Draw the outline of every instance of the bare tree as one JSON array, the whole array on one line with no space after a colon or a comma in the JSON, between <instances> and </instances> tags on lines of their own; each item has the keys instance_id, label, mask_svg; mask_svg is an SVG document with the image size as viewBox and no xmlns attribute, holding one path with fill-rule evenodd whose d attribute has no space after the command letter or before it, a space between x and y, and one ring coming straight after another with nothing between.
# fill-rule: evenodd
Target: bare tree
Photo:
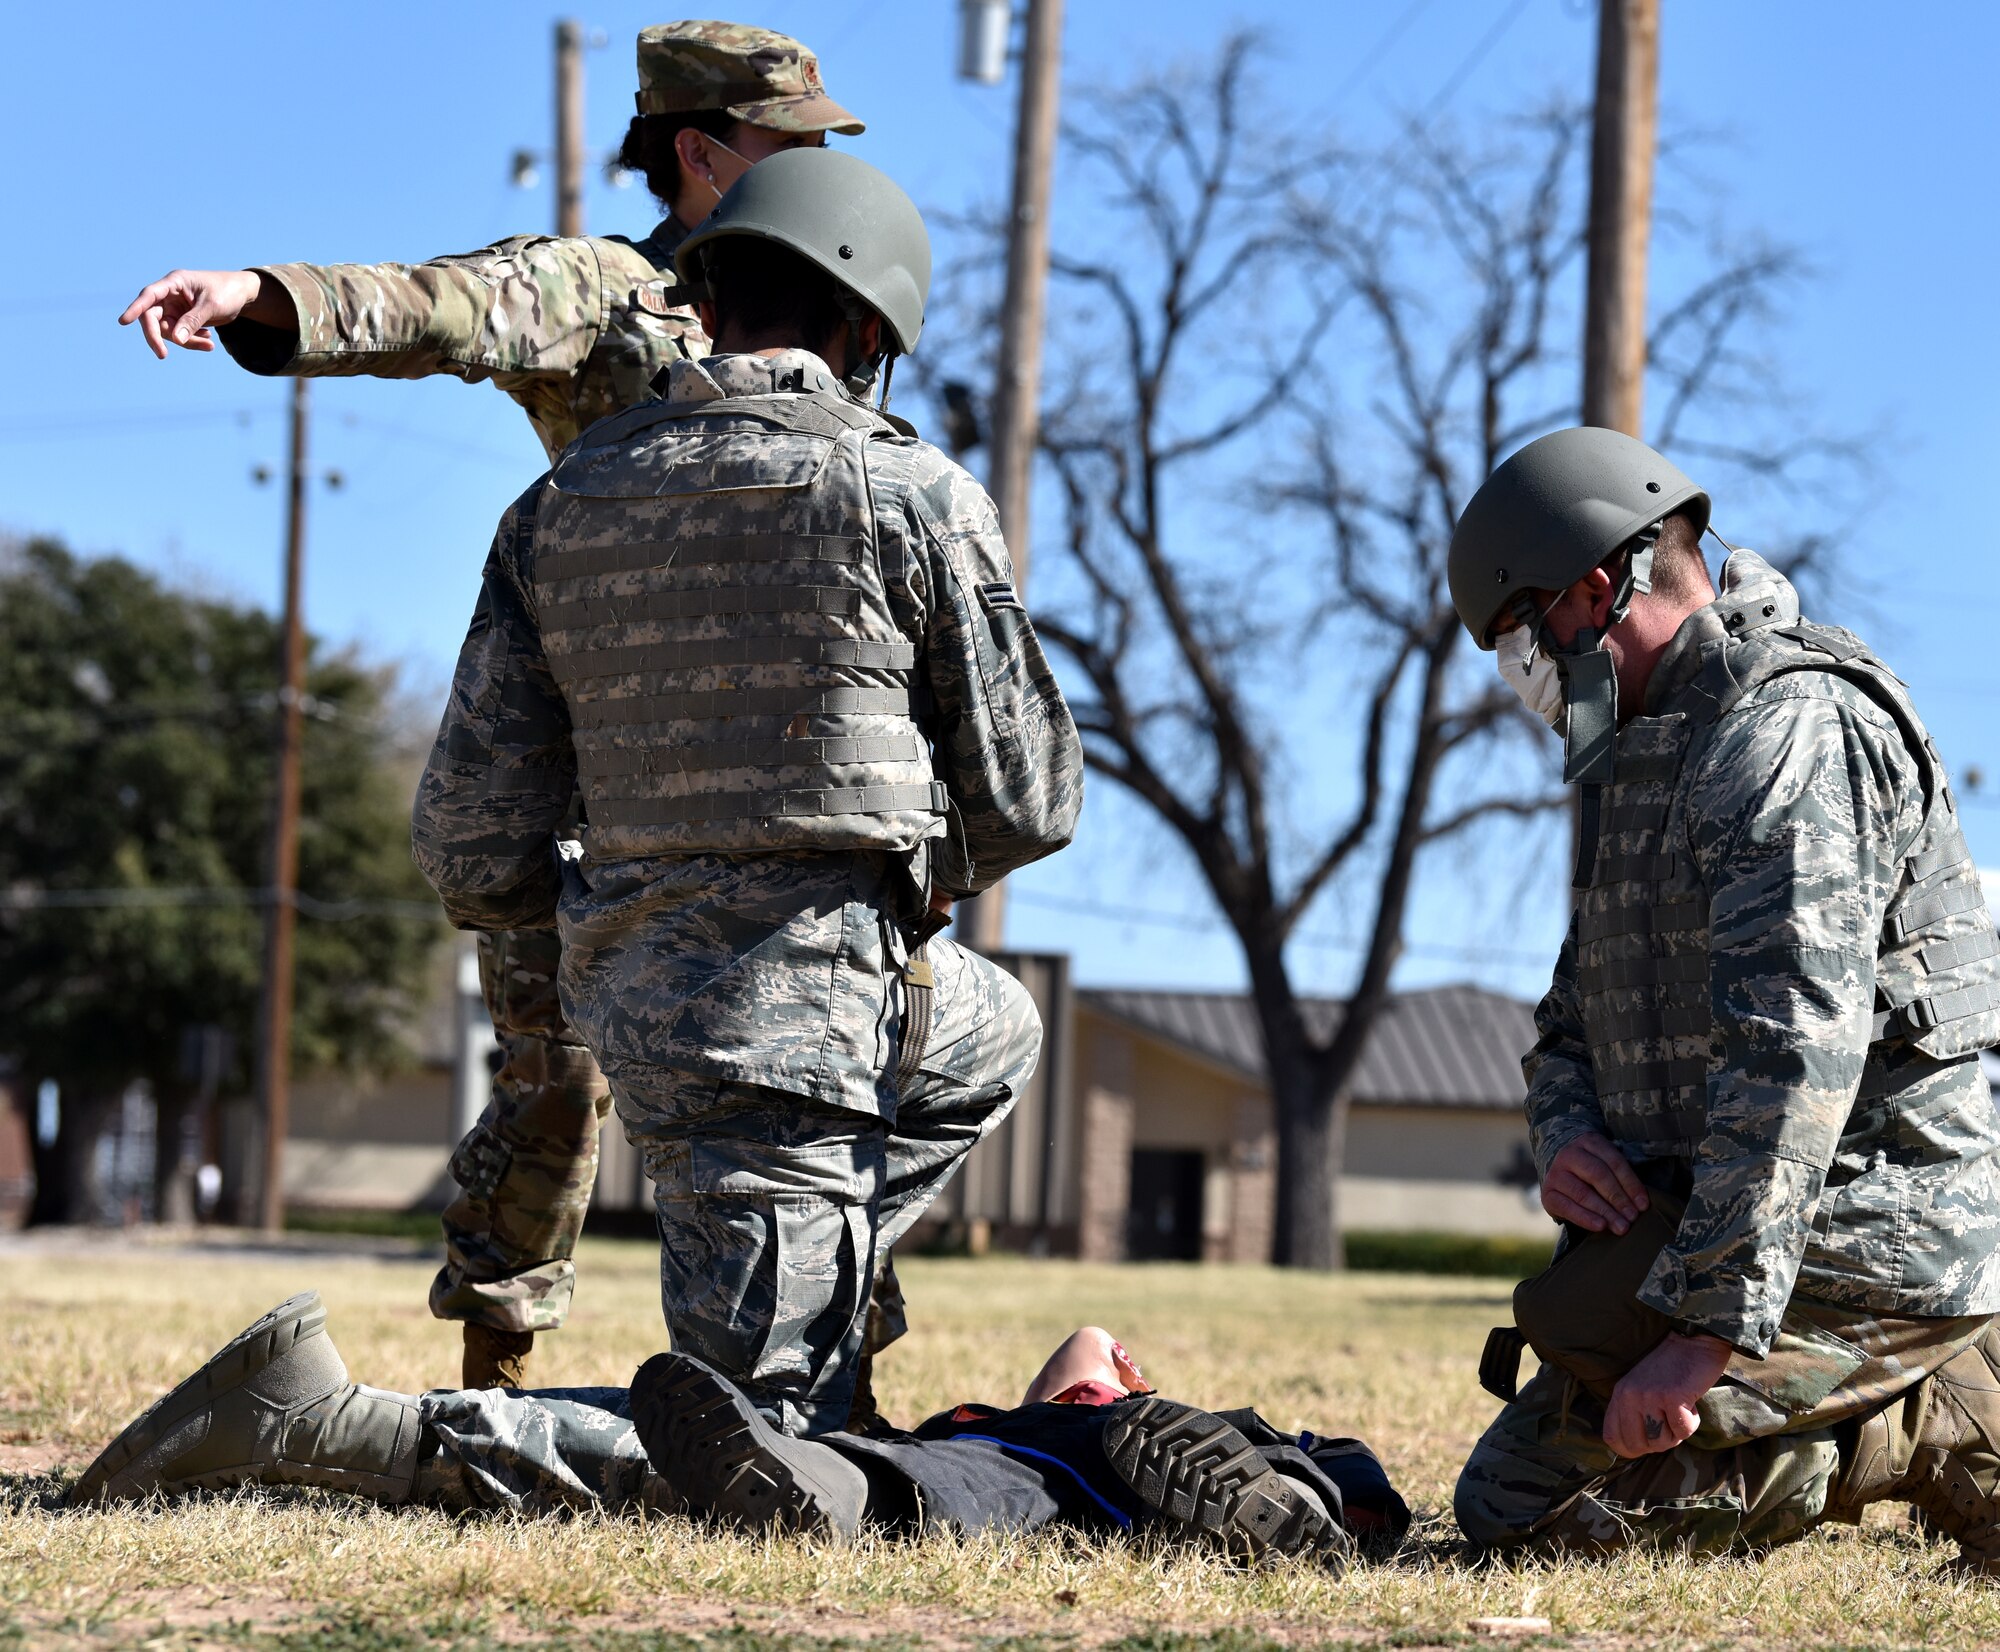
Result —
<instances>
[{"instance_id":1,"label":"bare tree","mask_svg":"<svg viewBox=\"0 0 2000 1652\"><path fill-rule=\"evenodd\" d=\"M1243 951L1275 1105L1279 1152L1275 1261L1324 1269L1342 1264L1339 1178L1350 1084L1389 994L1423 852L1502 818L1531 818L1562 805L1545 736L1467 645L1445 592L1445 550L1462 501L1523 440L1575 418L1588 115L1564 104L1510 124L1499 141L1478 152L1412 124L1384 155L1272 152L1269 123L1245 127L1252 43L1230 38L1201 78L1154 77L1093 108L1065 137L1065 177L1088 208L1058 215L1054 271L1066 289L1042 449L1065 529L1037 571L1037 627L1069 660L1063 677L1092 768L1143 802L1187 849ZM1761 252L1705 267L1689 295L1664 309L1666 428L1683 433L1718 387L1751 373L1736 340L1792 271L1783 256ZM1338 888L1362 917L1359 963L1343 1005L1333 1012L1298 991L1287 949L1310 910ZM1346 744L1352 779L1310 820L1329 745Z\"/></svg>"}]
</instances>

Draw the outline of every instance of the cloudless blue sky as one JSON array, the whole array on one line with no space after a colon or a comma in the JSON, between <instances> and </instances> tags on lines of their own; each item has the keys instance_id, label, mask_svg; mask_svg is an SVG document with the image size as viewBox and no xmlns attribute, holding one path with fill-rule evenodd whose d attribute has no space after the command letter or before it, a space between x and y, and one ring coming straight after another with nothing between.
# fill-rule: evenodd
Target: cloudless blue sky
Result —
<instances>
[{"instance_id":1,"label":"cloudless blue sky","mask_svg":"<svg viewBox=\"0 0 2000 1652\"><path fill-rule=\"evenodd\" d=\"M425 257L550 224L550 192L509 187L509 153L549 142L551 8L500 0L473 7L349 0L338 8L215 6L165 24L150 6L24 7L10 16L4 204L17 252L0 266L0 317L13 381L0 414L0 531L58 533L82 550L120 551L201 588L275 603L282 498L250 473L283 460L283 385L246 376L219 354L157 362L112 317L138 285L172 266ZM1909 680L1949 762L2000 775L1987 666L2000 598L1989 549L2000 358L1990 307L2000 237L1990 205L2000 13L1993 8L1664 0L1662 104L1668 126L1721 134L1700 158L1727 222L1802 247L1818 273L1768 347L1821 426L1882 433L1882 489L1844 549L1861 580L1825 615L1867 633ZM523 415L491 387L352 379L316 383L315 465L342 470L347 486L313 500L308 620L322 636L408 663L411 682L435 692L449 674L494 518L541 464ZM1427 0L1220 7L1181 0L1070 0L1065 90L1113 87L1136 67L1198 57L1235 20L1269 32L1261 143L1275 152L1327 128L1366 143L1459 78L1447 115L1468 127L1556 88L1589 91L1595 8L1581 0ZM856 146L928 205L962 208L1004 195L1013 88L969 87L950 74L956 8L946 0L762 0L733 14L798 34L821 53L830 90L871 122ZM1014 941L1074 951L1083 981L1235 986L1235 952L1168 845L1098 784L1078 845L1020 878ZM1560 879L1550 838L1497 857L1431 861L1404 979L1473 978L1532 994L1559 932ZM665 12L607 3L579 15L608 40L588 61L591 146L613 149L630 110L632 35ZM655 215L641 188L614 191L592 176L589 230L643 232ZM1980 860L2000 861L2000 812L1970 797L1965 821ZM1309 945L1297 954L1304 980L1337 991L1349 956ZM1099 911L1159 911L1191 920L1170 928Z\"/></svg>"}]
</instances>

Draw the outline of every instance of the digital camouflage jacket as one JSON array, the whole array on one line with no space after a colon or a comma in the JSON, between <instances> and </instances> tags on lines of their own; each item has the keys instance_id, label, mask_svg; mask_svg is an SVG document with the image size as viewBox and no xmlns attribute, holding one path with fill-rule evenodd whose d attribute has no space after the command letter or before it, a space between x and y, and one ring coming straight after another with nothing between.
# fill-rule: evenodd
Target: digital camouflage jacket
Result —
<instances>
[{"instance_id":1,"label":"digital camouflage jacket","mask_svg":"<svg viewBox=\"0 0 2000 1652\"><path fill-rule=\"evenodd\" d=\"M705 355L708 346L693 310L669 305L663 296L675 280L671 254L687 232L670 216L644 238L517 236L475 251L415 264L284 264L261 267L290 294L299 320L297 337L242 320L219 329L222 344L243 367L262 374L417 378L444 373L474 383L490 379L524 408L551 460L590 424L646 399L653 380L667 361Z\"/></svg>"},{"instance_id":2,"label":"digital camouflage jacket","mask_svg":"<svg viewBox=\"0 0 2000 1652\"><path fill-rule=\"evenodd\" d=\"M1718 601L1688 619L1654 670L1643 713L1622 727L1591 874L1537 1017L1539 1041L1525 1059L1533 1156L1544 1177L1560 1149L1585 1130L1610 1135L1652 1180L1689 1197L1679 1232L1655 1264L1640 1297L1681 1324L1762 1355L1795 1288L1824 1301L1903 1315L1962 1315L2000 1311L2000 1129L1976 1055L1996 1029L1996 943L1938 760L1900 685L1851 635L1803 623L1792 586L1750 552L1728 560Z\"/></svg>"},{"instance_id":3,"label":"digital camouflage jacket","mask_svg":"<svg viewBox=\"0 0 2000 1652\"><path fill-rule=\"evenodd\" d=\"M811 852L773 825L773 849L669 854L630 837L607 855L585 822L582 862L559 866L554 839L578 784L577 738L598 736L552 665L541 608L544 588L573 610L600 601L622 627L619 646L646 647L628 620L651 576L624 553L598 574L576 552L655 543L664 570L683 517L720 546L735 511L746 558L772 543L765 516L795 507L793 484L835 469L836 440L763 428L704 433L717 479L705 494L646 497L646 475L683 476L661 453L686 441L681 420L647 421L637 409L601 450L586 444L564 458L606 489L626 470L620 513L582 512L544 476L502 518L435 748L419 785L412 832L418 862L460 927L504 930L561 922L565 1008L599 1054L819 1093L848 1105L874 1107L881 994L856 988L896 962L915 884L971 894L1068 842L1081 806L1082 764L1077 732L1012 584L1011 565L990 500L968 473L919 439L877 435L866 442L868 518L849 527L868 544L853 568L912 654L919 720L949 807L911 843ZM688 403L797 395L800 386L834 382L816 355L792 351L673 364L667 400ZM795 744L848 736L811 709L820 689L803 689L796 716L776 715L779 736ZM649 748L636 724L616 737L649 767L673 769L674 740ZM727 721L729 682L701 687L703 719ZM864 669L824 664L822 686L868 688ZM815 1053L838 1042L854 1053L832 1081ZM705 670L703 645L681 640L677 661ZM746 723L773 715L744 688ZM867 785L866 761L845 764L844 781ZM550 587L541 559L573 572ZM590 545L570 543L561 532L579 523Z\"/></svg>"}]
</instances>

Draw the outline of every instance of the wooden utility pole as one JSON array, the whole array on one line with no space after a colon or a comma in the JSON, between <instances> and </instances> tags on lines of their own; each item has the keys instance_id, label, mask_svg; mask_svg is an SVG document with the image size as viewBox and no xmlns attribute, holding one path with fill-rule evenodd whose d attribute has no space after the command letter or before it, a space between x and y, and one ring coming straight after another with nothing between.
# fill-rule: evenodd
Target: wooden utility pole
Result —
<instances>
[{"instance_id":1,"label":"wooden utility pole","mask_svg":"<svg viewBox=\"0 0 2000 1652\"><path fill-rule=\"evenodd\" d=\"M289 1121L290 1041L294 991L294 951L305 651L302 612L302 577L307 485L308 379L292 380L285 591L281 651L281 683L277 697L276 791L266 898L265 949L257 1056L258 1101L263 1133L263 1169L259 1203L261 1226L270 1233L282 1230L284 1211L283 1161Z\"/></svg>"},{"instance_id":2,"label":"wooden utility pole","mask_svg":"<svg viewBox=\"0 0 2000 1652\"><path fill-rule=\"evenodd\" d=\"M1600 0L1588 243L1582 422L1640 436L1646 348L1646 276L1657 121L1659 0Z\"/></svg>"},{"instance_id":3,"label":"wooden utility pole","mask_svg":"<svg viewBox=\"0 0 2000 1652\"><path fill-rule=\"evenodd\" d=\"M1052 167L1057 138L1063 0L1027 0L1013 166L1012 195L1000 359L992 406L989 486L1012 558L1017 591L1026 592L1031 560L1030 503L1038 433L1039 387L1046 312ZM960 908L959 933L967 943L986 953L1002 946L1005 890L997 887Z\"/></svg>"},{"instance_id":4,"label":"wooden utility pole","mask_svg":"<svg viewBox=\"0 0 2000 1652\"><path fill-rule=\"evenodd\" d=\"M574 19L557 22L555 36L555 61L556 65L555 110L556 234L565 237L581 237L584 233L583 200L584 160L584 38L582 25Z\"/></svg>"},{"instance_id":5,"label":"wooden utility pole","mask_svg":"<svg viewBox=\"0 0 2000 1652\"><path fill-rule=\"evenodd\" d=\"M1646 355L1646 279L1657 121L1659 0L1600 0L1588 226L1581 423L1640 437ZM1580 793L1570 808L1572 865L1577 861L1582 833Z\"/></svg>"}]
</instances>

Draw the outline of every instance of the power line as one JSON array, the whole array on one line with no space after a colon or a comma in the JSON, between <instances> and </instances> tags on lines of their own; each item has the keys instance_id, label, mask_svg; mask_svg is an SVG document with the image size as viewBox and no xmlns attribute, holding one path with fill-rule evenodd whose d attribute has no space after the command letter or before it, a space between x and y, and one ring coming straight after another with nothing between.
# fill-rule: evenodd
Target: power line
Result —
<instances>
[{"instance_id":1,"label":"power line","mask_svg":"<svg viewBox=\"0 0 2000 1652\"><path fill-rule=\"evenodd\" d=\"M1525 10L1531 0L1516 0L1472 48L1425 108L1423 126L1446 104Z\"/></svg>"},{"instance_id":2,"label":"power line","mask_svg":"<svg viewBox=\"0 0 2000 1652\"><path fill-rule=\"evenodd\" d=\"M1012 898L1027 904L1105 920L1200 934L1226 933L1229 927L1222 919L1198 914L1172 914L1017 890ZM1453 946L1424 943L1406 943L1401 950L1405 955L1471 962L1496 962L1548 966L1553 955L1520 949ZM1366 951L1368 943L1356 938L1300 932L1291 937L1292 943L1314 949L1355 953Z\"/></svg>"},{"instance_id":3,"label":"power line","mask_svg":"<svg viewBox=\"0 0 2000 1652\"><path fill-rule=\"evenodd\" d=\"M79 413L0 421L0 436L12 441L44 439L66 440L79 435L93 435L120 429L149 429L203 423L234 421L247 426L252 419L265 417L276 409L233 408L229 409L186 409L178 411L134 412L115 410L99 413Z\"/></svg>"},{"instance_id":4,"label":"power line","mask_svg":"<svg viewBox=\"0 0 2000 1652\"><path fill-rule=\"evenodd\" d=\"M1432 0L1412 0L1364 55L1350 75L1335 91L1331 101L1337 106L1366 81L1369 75L1427 8Z\"/></svg>"},{"instance_id":5,"label":"power line","mask_svg":"<svg viewBox=\"0 0 2000 1652\"><path fill-rule=\"evenodd\" d=\"M547 460L537 451L508 452L497 447L439 436L425 428L407 426L366 415L346 413L339 416L339 422L344 425L421 443L441 450L504 464L516 470L545 467Z\"/></svg>"},{"instance_id":6,"label":"power line","mask_svg":"<svg viewBox=\"0 0 2000 1652\"><path fill-rule=\"evenodd\" d=\"M231 421L244 425L277 412L275 408L201 408L134 412L122 408L0 420L0 437L11 441L64 440L124 430L148 430ZM344 427L371 432L524 471L546 463L540 454L531 451L509 452L498 447L441 436L420 427L409 426L363 414L343 413L335 421Z\"/></svg>"},{"instance_id":7,"label":"power line","mask_svg":"<svg viewBox=\"0 0 2000 1652\"><path fill-rule=\"evenodd\" d=\"M281 892L267 887L195 887L0 889L0 910L263 908L279 902ZM318 898L294 890L282 898L300 914L323 921L344 922L367 916L400 917L435 922L443 917L436 903L372 897Z\"/></svg>"},{"instance_id":8,"label":"power line","mask_svg":"<svg viewBox=\"0 0 2000 1652\"><path fill-rule=\"evenodd\" d=\"M1527 8L1531 0L1515 0L1490 29L1477 41L1420 111L1409 134L1412 143L1423 138L1442 109ZM1342 187L1342 198L1357 187L1362 191L1354 209L1356 213L1373 202L1375 186L1384 183L1392 173L1389 152L1385 146L1367 158Z\"/></svg>"}]
</instances>

